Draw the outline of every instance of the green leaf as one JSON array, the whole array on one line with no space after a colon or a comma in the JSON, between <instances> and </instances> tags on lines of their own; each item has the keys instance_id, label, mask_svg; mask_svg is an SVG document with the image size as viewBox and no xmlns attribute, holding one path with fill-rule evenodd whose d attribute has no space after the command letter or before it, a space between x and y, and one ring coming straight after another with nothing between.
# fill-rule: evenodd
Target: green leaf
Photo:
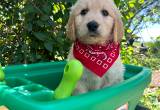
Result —
<instances>
[{"instance_id":1,"label":"green leaf","mask_svg":"<svg viewBox=\"0 0 160 110\"><path fill-rule=\"evenodd\" d=\"M32 24L30 23L25 26L25 27L29 32L32 31Z\"/></svg>"},{"instance_id":2,"label":"green leaf","mask_svg":"<svg viewBox=\"0 0 160 110\"><path fill-rule=\"evenodd\" d=\"M132 8L136 7L135 6L135 4L131 3L129 3L129 7Z\"/></svg>"},{"instance_id":3,"label":"green leaf","mask_svg":"<svg viewBox=\"0 0 160 110\"><path fill-rule=\"evenodd\" d=\"M144 2L144 0L138 0L138 3L143 4Z\"/></svg>"},{"instance_id":4,"label":"green leaf","mask_svg":"<svg viewBox=\"0 0 160 110\"><path fill-rule=\"evenodd\" d=\"M33 35L38 39L42 41L45 41L47 39L48 35L47 33L41 32L34 32Z\"/></svg>"},{"instance_id":5,"label":"green leaf","mask_svg":"<svg viewBox=\"0 0 160 110\"><path fill-rule=\"evenodd\" d=\"M22 11L26 12L27 13L34 13L38 11L34 8L35 7L31 5L33 4L29 4L25 6Z\"/></svg>"},{"instance_id":6,"label":"green leaf","mask_svg":"<svg viewBox=\"0 0 160 110\"><path fill-rule=\"evenodd\" d=\"M127 32L130 33L133 31L131 29L127 29Z\"/></svg>"},{"instance_id":7,"label":"green leaf","mask_svg":"<svg viewBox=\"0 0 160 110\"><path fill-rule=\"evenodd\" d=\"M39 20L36 22L38 26L43 27L44 25L44 23L40 20Z\"/></svg>"},{"instance_id":8,"label":"green leaf","mask_svg":"<svg viewBox=\"0 0 160 110\"><path fill-rule=\"evenodd\" d=\"M47 14L49 14L52 10L52 5L51 4L47 4L47 7L46 4L43 8L43 11Z\"/></svg>"},{"instance_id":9,"label":"green leaf","mask_svg":"<svg viewBox=\"0 0 160 110\"><path fill-rule=\"evenodd\" d=\"M42 21L47 21L49 18L49 16L47 15L43 15L41 18Z\"/></svg>"},{"instance_id":10,"label":"green leaf","mask_svg":"<svg viewBox=\"0 0 160 110\"><path fill-rule=\"evenodd\" d=\"M45 48L49 51L52 52L53 50L53 42L52 41L48 41L44 43Z\"/></svg>"},{"instance_id":11,"label":"green leaf","mask_svg":"<svg viewBox=\"0 0 160 110\"><path fill-rule=\"evenodd\" d=\"M134 8L135 6L136 0L130 0L128 3L128 4L130 8Z\"/></svg>"},{"instance_id":12,"label":"green leaf","mask_svg":"<svg viewBox=\"0 0 160 110\"><path fill-rule=\"evenodd\" d=\"M134 15L134 13L133 12L129 12L127 16L126 14L126 18L128 19L131 19Z\"/></svg>"},{"instance_id":13,"label":"green leaf","mask_svg":"<svg viewBox=\"0 0 160 110\"><path fill-rule=\"evenodd\" d=\"M120 3L120 0L114 0L114 1L117 6L118 7Z\"/></svg>"},{"instance_id":14,"label":"green leaf","mask_svg":"<svg viewBox=\"0 0 160 110\"><path fill-rule=\"evenodd\" d=\"M53 8L53 12L56 13L60 10L60 9L59 5L55 4L54 4Z\"/></svg>"},{"instance_id":15,"label":"green leaf","mask_svg":"<svg viewBox=\"0 0 160 110\"><path fill-rule=\"evenodd\" d=\"M134 14L133 12L129 12L130 19L131 18L135 15Z\"/></svg>"}]
</instances>

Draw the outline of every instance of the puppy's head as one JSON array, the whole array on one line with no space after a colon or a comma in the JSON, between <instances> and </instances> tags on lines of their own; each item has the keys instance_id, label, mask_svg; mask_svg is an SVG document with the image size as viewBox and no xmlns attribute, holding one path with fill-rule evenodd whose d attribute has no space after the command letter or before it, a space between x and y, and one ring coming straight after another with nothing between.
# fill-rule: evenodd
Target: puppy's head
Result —
<instances>
[{"instance_id":1,"label":"puppy's head","mask_svg":"<svg viewBox=\"0 0 160 110\"><path fill-rule=\"evenodd\" d=\"M72 40L78 39L79 40L84 43L89 44L102 44L110 40L112 40L115 42L120 42L120 41L123 36L123 24L121 18L121 16L117 8L112 0L78 0L74 6L73 6L71 11L69 20L67 26L67 36Z\"/></svg>"}]
</instances>

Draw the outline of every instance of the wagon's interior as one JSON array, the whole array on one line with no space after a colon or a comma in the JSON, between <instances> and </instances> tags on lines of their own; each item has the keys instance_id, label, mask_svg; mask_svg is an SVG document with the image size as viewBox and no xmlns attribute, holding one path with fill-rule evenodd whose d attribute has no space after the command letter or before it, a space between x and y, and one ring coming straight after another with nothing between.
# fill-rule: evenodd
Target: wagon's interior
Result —
<instances>
[{"instance_id":1,"label":"wagon's interior","mask_svg":"<svg viewBox=\"0 0 160 110\"><path fill-rule=\"evenodd\" d=\"M6 83L9 88L16 90L17 93L19 94L23 94L23 95L28 97L34 100L39 101L49 101L53 100L53 91L58 85L62 77L62 71L57 71L55 72L50 72L42 74L31 75L27 74L29 75L26 77L7 77L6 79ZM132 69L126 65L126 69L125 76L124 75L125 80L126 80L141 72L142 70L141 66L140 68Z\"/></svg>"},{"instance_id":2,"label":"wagon's interior","mask_svg":"<svg viewBox=\"0 0 160 110\"><path fill-rule=\"evenodd\" d=\"M24 95L24 97L27 97L32 99L36 101L52 101L53 99L53 91L42 85L31 81L24 78L10 77L11 78L6 78L6 83L9 88L9 89L14 90L15 90L17 95L19 94L20 95Z\"/></svg>"}]
</instances>

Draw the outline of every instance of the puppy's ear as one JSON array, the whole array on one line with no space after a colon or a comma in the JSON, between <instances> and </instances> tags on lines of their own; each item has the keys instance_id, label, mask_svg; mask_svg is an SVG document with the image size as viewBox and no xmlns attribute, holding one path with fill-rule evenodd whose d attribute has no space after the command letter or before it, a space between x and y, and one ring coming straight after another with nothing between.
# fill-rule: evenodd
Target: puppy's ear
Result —
<instances>
[{"instance_id":1,"label":"puppy's ear","mask_svg":"<svg viewBox=\"0 0 160 110\"><path fill-rule=\"evenodd\" d=\"M113 38L115 43L120 42L123 37L124 33L123 23L120 17L118 16L120 15L114 17L116 17L114 20L113 34L114 37Z\"/></svg>"},{"instance_id":2,"label":"puppy's ear","mask_svg":"<svg viewBox=\"0 0 160 110\"><path fill-rule=\"evenodd\" d=\"M70 40L75 41L76 37L75 26L75 16L73 12L71 12L70 15L66 28L66 30L67 36Z\"/></svg>"},{"instance_id":3,"label":"puppy's ear","mask_svg":"<svg viewBox=\"0 0 160 110\"><path fill-rule=\"evenodd\" d=\"M118 9L112 0L108 0L108 2L110 5L110 10L111 8L110 13L111 15L114 19L113 36L113 39L115 43L120 42L124 34L124 30L123 23L121 17L121 15Z\"/></svg>"}]
</instances>

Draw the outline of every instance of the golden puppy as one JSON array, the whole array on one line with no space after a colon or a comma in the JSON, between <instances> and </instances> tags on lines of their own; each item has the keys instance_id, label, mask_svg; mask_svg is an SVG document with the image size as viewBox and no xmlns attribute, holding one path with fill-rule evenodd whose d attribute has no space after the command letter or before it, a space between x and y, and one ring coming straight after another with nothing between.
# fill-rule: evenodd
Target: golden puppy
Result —
<instances>
[{"instance_id":1,"label":"golden puppy","mask_svg":"<svg viewBox=\"0 0 160 110\"><path fill-rule=\"evenodd\" d=\"M85 93L91 90L95 90L101 88L118 83L121 81L123 81L124 67L121 61L119 51L120 46L120 42L123 36L123 24L122 22L120 13L112 0L78 0L72 8L67 26L67 35L70 39L74 41L74 42L71 48L68 58L68 60L73 59L78 59L83 65L85 69L81 80L80 80L74 93L75 94Z\"/></svg>"}]
</instances>

